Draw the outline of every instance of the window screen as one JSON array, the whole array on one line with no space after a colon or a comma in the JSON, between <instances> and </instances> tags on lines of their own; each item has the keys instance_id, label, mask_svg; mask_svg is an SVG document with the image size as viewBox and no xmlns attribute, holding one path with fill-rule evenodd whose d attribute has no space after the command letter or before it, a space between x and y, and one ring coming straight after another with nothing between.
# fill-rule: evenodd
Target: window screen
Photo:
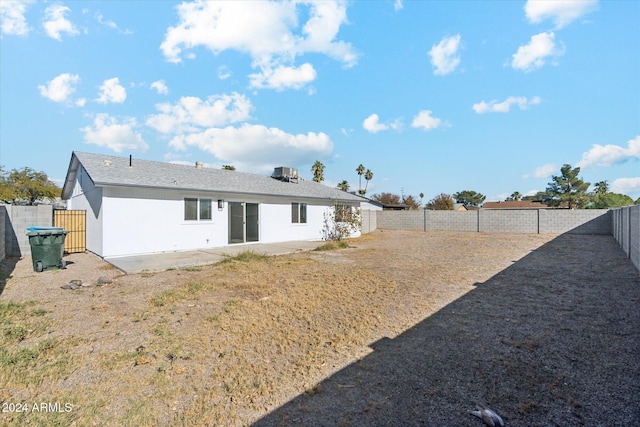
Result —
<instances>
[{"instance_id":1,"label":"window screen","mask_svg":"<svg viewBox=\"0 0 640 427\"><path fill-rule=\"evenodd\" d=\"M200 207L199 211L200 215L200 220L211 220L212 218L212 200L210 199L200 199Z\"/></svg>"},{"instance_id":2,"label":"window screen","mask_svg":"<svg viewBox=\"0 0 640 427\"><path fill-rule=\"evenodd\" d=\"M305 203L301 203L300 206L300 217L299 215L300 221L298 222L303 223L307 223L307 204Z\"/></svg>"},{"instance_id":3,"label":"window screen","mask_svg":"<svg viewBox=\"0 0 640 427\"><path fill-rule=\"evenodd\" d=\"M198 210L197 212L198 199L194 198L184 198L185 202L184 219L188 221L193 220L197 220Z\"/></svg>"}]
</instances>

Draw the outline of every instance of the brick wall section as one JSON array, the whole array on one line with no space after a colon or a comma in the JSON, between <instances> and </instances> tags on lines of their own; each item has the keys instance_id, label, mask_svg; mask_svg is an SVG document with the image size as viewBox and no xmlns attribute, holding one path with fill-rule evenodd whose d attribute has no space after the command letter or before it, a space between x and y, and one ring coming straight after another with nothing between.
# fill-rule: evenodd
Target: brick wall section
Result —
<instances>
[{"instance_id":1,"label":"brick wall section","mask_svg":"<svg viewBox=\"0 0 640 427\"><path fill-rule=\"evenodd\" d=\"M638 270L640 270L640 205L619 208L612 211L612 234L627 255Z\"/></svg>"},{"instance_id":2,"label":"brick wall section","mask_svg":"<svg viewBox=\"0 0 640 427\"><path fill-rule=\"evenodd\" d=\"M607 210L539 210L535 209L485 210L480 209L476 211L377 211L377 227L381 228L401 230L441 230L479 232L538 233L545 233L558 234L564 233L581 234L611 234L611 213Z\"/></svg>"},{"instance_id":3,"label":"brick wall section","mask_svg":"<svg viewBox=\"0 0 640 427\"><path fill-rule=\"evenodd\" d=\"M28 238L26 235L26 228L30 226L52 226L53 222L53 211L51 205L26 206L21 206L5 205L6 211L4 239L5 245L5 256L22 256L30 254L30 246Z\"/></svg>"}]
</instances>

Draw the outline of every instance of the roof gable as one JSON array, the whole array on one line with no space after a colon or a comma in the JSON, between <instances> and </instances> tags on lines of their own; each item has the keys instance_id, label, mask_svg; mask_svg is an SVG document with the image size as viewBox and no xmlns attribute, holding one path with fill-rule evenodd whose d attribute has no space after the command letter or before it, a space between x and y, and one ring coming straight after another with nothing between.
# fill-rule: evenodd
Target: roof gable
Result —
<instances>
[{"instance_id":1,"label":"roof gable","mask_svg":"<svg viewBox=\"0 0 640 427\"><path fill-rule=\"evenodd\" d=\"M332 188L316 182L299 180L298 183L284 182L267 176L220 169L204 168L124 157L94 154L73 151L62 194L62 199L68 199L73 191L73 185L80 164L96 186L115 186L138 187L231 193L306 198L354 202L366 201L365 198Z\"/></svg>"}]
</instances>

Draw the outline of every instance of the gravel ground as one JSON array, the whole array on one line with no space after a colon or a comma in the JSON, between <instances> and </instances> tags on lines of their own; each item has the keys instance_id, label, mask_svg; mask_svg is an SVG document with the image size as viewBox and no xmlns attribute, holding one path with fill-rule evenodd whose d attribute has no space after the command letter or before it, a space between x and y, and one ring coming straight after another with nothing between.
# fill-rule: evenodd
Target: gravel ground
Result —
<instances>
[{"instance_id":1,"label":"gravel ground","mask_svg":"<svg viewBox=\"0 0 640 427\"><path fill-rule=\"evenodd\" d=\"M610 236L485 234L473 233L379 231L352 242L355 248L326 252L301 253L256 261L124 276L91 254L70 254L68 269L34 274L29 259L3 263L10 277L0 281L0 303L32 301L43 327L20 326L25 332L6 351L34 348L44 339L55 340L64 350L66 366L45 371L40 367L57 361L55 351L48 352L42 362L32 365L27 380L0 363L5 382L0 392L0 402L72 401L70 414L0 414L0 424L119 425L288 425L321 426L428 425L482 426L482 422L467 413L478 404L493 408L509 426L640 426L640 275ZM60 289L73 278L91 286L76 290ZM38 374L46 379L28 379Z\"/></svg>"}]
</instances>

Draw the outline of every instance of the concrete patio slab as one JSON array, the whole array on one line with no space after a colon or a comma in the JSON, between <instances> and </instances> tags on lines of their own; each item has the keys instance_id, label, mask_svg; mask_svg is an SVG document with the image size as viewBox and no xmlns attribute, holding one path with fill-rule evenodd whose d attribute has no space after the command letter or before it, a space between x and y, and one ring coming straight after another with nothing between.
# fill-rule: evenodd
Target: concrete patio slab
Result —
<instances>
[{"instance_id":1,"label":"concrete patio slab","mask_svg":"<svg viewBox=\"0 0 640 427\"><path fill-rule=\"evenodd\" d=\"M162 271L172 268L180 268L214 264L221 261L227 257L234 256L244 251L249 251L265 255L282 255L302 251L310 251L321 245L322 241L292 241L269 244L261 243L237 244L225 247L205 249L193 251L174 252L155 254L105 258L105 260L127 274L134 274L147 271L151 272Z\"/></svg>"}]
</instances>

